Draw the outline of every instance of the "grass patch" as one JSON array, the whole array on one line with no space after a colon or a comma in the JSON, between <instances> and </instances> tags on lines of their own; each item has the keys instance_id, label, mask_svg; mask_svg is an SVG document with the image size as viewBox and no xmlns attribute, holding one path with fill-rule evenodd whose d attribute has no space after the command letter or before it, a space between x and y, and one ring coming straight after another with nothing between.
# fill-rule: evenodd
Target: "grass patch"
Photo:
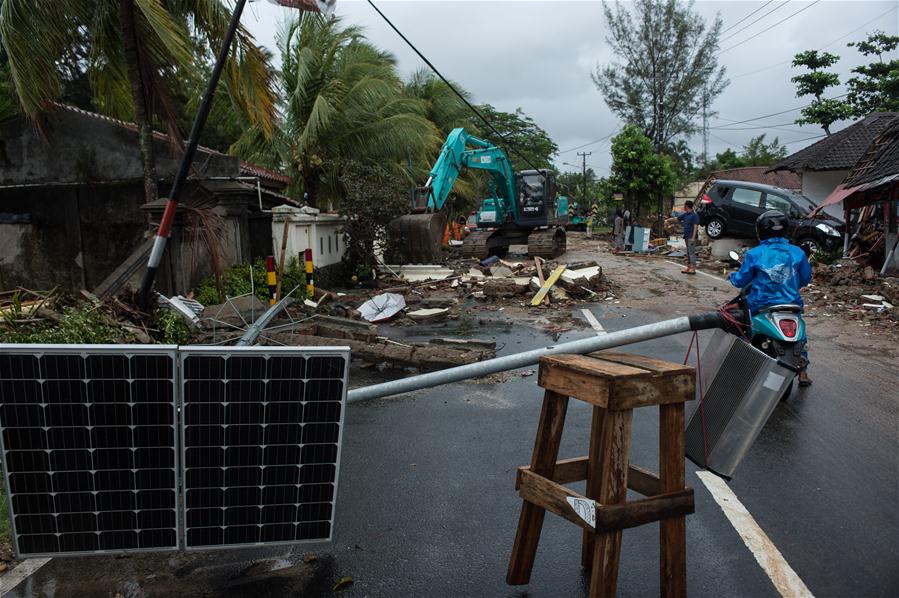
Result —
<instances>
[{"instance_id":1,"label":"grass patch","mask_svg":"<svg viewBox=\"0 0 899 598\"><path fill-rule=\"evenodd\" d=\"M250 264L238 264L225 271L222 276L223 296L219 293L214 276L202 281L195 291L194 298L205 306L223 303L227 297L234 297L254 293L261 301L268 303L269 293L266 277L265 263L263 259L257 259L252 266L252 283ZM282 293L286 294L298 286L305 287L305 274L303 262L294 257L287 260L282 283Z\"/></svg>"}]
</instances>

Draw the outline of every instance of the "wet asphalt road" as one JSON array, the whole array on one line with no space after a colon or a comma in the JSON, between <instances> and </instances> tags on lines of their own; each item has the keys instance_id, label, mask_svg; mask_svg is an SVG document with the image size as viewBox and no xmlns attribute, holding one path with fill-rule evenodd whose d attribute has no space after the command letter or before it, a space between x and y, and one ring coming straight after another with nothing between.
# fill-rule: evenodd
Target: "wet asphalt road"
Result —
<instances>
[{"instance_id":1,"label":"wet asphalt road","mask_svg":"<svg viewBox=\"0 0 899 598\"><path fill-rule=\"evenodd\" d=\"M297 545L289 554L287 550L229 552L221 579L226 579L254 559L275 553L295 562L308 552L334 555L332 578L350 575L355 581L341 596L512 596L557 597L586 595L587 582L579 566L580 531L573 524L548 515L530 586L509 588L503 581L521 503L514 490L514 468L529 461L542 396L535 378L516 375L499 384L462 383L350 406L347 413L333 544ZM897 372L858 356L814 345L814 386L780 405L729 485L815 596L899 596L899 441L897 437ZM688 586L691 596L778 596L777 592L695 474L696 467L687 462L687 483L696 490L696 513L687 518ZM54 559L9 596L79 595L80 571L136 569L131 595L140 597L150 583L139 575L141 556L128 559ZM658 533L656 524L625 531L618 587L620 596L658 595ZM519 326L490 326L473 330L476 336L496 336L503 355L556 342L542 330ZM655 408L636 411L631 462L644 467L657 468L657 420ZM571 401L560 458L586 454L590 409L576 401ZM659 320L656 315L604 305L592 309L608 331ZM682 335L631 346L627 350L673 361L682 361L690 336ZM352 378L355 386L377 379L379 374L362 372ZM194 596L189 575L179 585L184 596ZM561 342L588 335L589 331L563 334Z\"/></svg>"}]
</instances>

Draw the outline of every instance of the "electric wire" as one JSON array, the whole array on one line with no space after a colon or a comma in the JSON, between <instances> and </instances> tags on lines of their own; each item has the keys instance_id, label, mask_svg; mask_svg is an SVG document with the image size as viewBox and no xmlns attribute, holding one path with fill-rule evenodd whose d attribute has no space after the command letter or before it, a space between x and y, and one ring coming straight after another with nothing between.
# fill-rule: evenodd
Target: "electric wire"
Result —
<instances>
[{"instance_id":1,"label":"electric wire","mask_svg":"<svg viewBox=\"0 0 899 598\"><path fill-rule=\"evenodd\" d=\"M893 7L884 12L843 35L817 48L818 52L846 38L876 21L897 10L899 5L894 5ZM742 78L763 72L793 62L790 60L785 60L759 69L730 77L731 80Z\"/></svg>"},{"instance_id":2,"label":"electric wire","mask_svg":"<svg viewBox=\"0 0 899 598\"><path fill-rule=\"evenodd\" d=\"M753 118L737 121L731 121L730 124L741 124L749 122L752 122L773 116L776 116L803 109L811 105L814 102L801 106ZM828 99L837 99L848 96L848 92L831 98L825 98ZM712 117L721 120L728 120L718 117Z\"/></svg>"},{"instance_id":3,"label":"electric wire","mask_svg":"<svg viewBox=\"0 0 899 598\"><path fill-rule=\"evenodd\" d=\"M511 151L524 161L526 164L539 173L541 169L536 166L511 143L506 138L503 134L499 132L489 120L459 91L456 88L432 63L392 22L375 4L372 0L367 0L368 3L382 18L400 37L451 90L463 103L487 125L489 129L501 139Z\"/></svg>"},{"instance_id":4,"label":"electric wire","mask_svg":"<svg viewBox=\"0 0 899 598\"><path fill-rule=\"evenodd\" d=\"M774 28L788 20L807 10L821 1L822 0L814 0L814 1L795 12L757 33L727 48L723 49L720 53L726 52L746 43L751 40Z\"/></svg>"},{"instance_id":5,"label":"electric wire","mask_svg":"<svg viewBox=\"0 0 899 598\"><path fill-rule=\"evenodd\" d=\"M725 33L730 30L737 26L753 15L760 11L773 2L775 0L770 0L764 4L760 7L751 12L730 26L721 31L721 34Z\"/></svg>"},{"instance_id":6,"label":"electric wire","mask_svg":"<svg viewBox=\"0 0 899 598\"><path fill-rule=\"evenodd\" d=\"M736 35L747 29L756 23L762 20L769 15L778 10L782 8L788 4L789 0L787 0L781 4L780 4L757 19L748 24L740 29L732 33L731 36Z\"/></svg>"},{"instance_id":7,"label":"electric wire","mask_svg":"<svg viewBox=\"0 0 899 598\"><path fill-rule=\"evenodd\" d=\"M558 154L569 153L569 152L584 148L599 143L608 139L616 133L621 127L617 127L612 132L605 136L596 140L565 150L559 151Z\"/></svg>"}]
</instances>

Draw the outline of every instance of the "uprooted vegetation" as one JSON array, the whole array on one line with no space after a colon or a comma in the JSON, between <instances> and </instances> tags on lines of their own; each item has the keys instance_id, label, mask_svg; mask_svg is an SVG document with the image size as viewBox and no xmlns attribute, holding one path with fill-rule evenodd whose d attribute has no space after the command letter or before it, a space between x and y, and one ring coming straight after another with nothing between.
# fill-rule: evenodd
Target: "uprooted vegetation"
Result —
<instances>
[{"instance_id":1,"label":"uprooted vegetation","mask_svg":"<svg viewBox=\"0 0 899 598\"><path fill-rule=\"evenodd\" d=\"M101 301L89 296L76 296L60 292L38 292L20 288L0 294L0 342L22 344L112 344L149 343L182 344L191 341L192 333L179 315L164 309L142 310L137 308L133 298L127 294Z\"/></svg>"}]
</instances>

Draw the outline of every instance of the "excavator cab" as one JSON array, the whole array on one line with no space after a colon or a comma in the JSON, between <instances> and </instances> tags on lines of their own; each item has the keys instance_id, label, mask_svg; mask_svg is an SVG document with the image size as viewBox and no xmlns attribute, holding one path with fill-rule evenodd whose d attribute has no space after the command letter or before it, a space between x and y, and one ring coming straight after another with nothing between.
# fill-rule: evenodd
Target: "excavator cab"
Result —
<instances>
[{"instance_id":1,"label":"excavator cab","mask_svg":"<svg viewBox=\"0 0 899 598\"><path fill-rule=\"evenodd\" d=\"M550 170L542 169L538 170L528 170L519 172L517 176L518 204L516 223L521 226L547 226L555 221L556 174Z\"/></svg>"}]
</instances>

